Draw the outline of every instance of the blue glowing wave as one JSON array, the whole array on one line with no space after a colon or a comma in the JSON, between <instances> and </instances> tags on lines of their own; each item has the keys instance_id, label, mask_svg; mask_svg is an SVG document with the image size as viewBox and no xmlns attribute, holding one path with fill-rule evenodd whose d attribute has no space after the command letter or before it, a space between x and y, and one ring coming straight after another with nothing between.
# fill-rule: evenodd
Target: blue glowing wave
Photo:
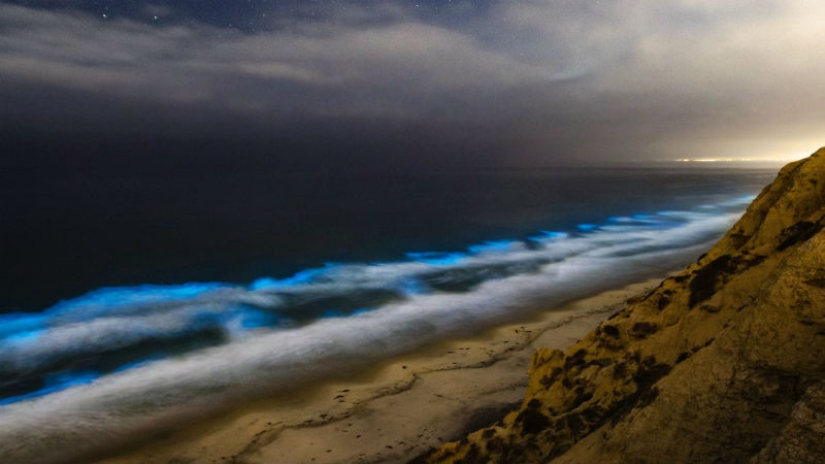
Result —
<instances>
[{"instance_id":1,"label":"blue glowing wave","mask_svg":"<svg viewBox=\"0 0 825 464\"><path fill-rule=\"evenodd\" d=\"M674 211L610 218L601 224L582 224L569 231L542 231L526 238L490 241L472 245L461 251L420 251L407 253L404 260L375 263L329 263L320 268L308 269L282 279L263 277L245 285L202 283L103 288L60 303L37 314L20 313L0 315L0 405L44 396L64 389L88 384L108 375L144 366L152 361L185 356L212 347L224 346L261 334L293 331L325 319L361 316L372 311L429 297L431 302L452 295L470 295L491 282L528 276L546 278L548 289L554 285L553 276L569 270L572 263L584 263L588 266L623 267L631 257L642 263L648 257L713 241L727 229L750 198L746 197L714 205L704 205L692 211Z\"/></svg>"},{"instance_id":2,"label":"blue glowing wave","mask_svg":"<svg viewBox=\"0 0 825 464\"><path fill-rule=\"evenodd\" d=\"M482 243L456 251L415 251L396 261L375 263L332 263L285 278L260 278L246 285L203 283L99 289L36 314L0 314L0 455L10 462L48 462L69 460L78 453L112 445L113 438L125 441L161 423L170 426L236 402L266 395L291 392L332 373L344 373L414 349L428 343L463 335L530 313L536 302L549 306L671 271L693 260L732 225L748 201L738 201L692 209L612 218L590 227L540 231L528 237Z\"/></svg>"}]
</instances>

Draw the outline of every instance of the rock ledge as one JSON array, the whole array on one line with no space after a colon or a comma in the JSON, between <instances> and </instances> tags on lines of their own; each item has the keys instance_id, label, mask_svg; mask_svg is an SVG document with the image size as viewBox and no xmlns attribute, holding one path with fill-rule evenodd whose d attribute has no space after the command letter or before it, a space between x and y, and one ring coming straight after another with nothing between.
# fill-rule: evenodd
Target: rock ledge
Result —
<instances>
[{"instance_id":1,"label":"rock ledge","mask_svg":"<svg viewBox=\"0 0 825 464\"><path fill-rule=\"evenodd\" d=\"M811 463L825 460L825 283L825 147L808 158L784 167L774 182L765 188L725 237L695 263L608 320L566 351L541 349L533 356L528 388L522 406L498 422L418 458L417 463L581 463L585 462L626 463L693 462Z\"/></svg>"}]
</instances>

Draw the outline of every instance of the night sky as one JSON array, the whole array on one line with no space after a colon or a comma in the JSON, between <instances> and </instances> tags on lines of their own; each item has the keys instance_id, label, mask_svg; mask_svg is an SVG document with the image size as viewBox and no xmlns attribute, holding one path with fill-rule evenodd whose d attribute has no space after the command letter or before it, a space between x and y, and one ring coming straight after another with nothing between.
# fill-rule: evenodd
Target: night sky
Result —
<instances>
[{"instance_id":1,"label":"night sky","mask_svg":"<svg viewBox=\"0 0 825 464\"><path fill-rule=\"evenodd\" d=\"M564 164L692 158L799 158L823 144L825 7L820 1L502 1L236 0L230 1L20 0L0 2L0 137L3 168L140 169L150 167L211 170L271 167L287 172L310 170L397 170L550 166Z\"/></svg>"}]
</instances>

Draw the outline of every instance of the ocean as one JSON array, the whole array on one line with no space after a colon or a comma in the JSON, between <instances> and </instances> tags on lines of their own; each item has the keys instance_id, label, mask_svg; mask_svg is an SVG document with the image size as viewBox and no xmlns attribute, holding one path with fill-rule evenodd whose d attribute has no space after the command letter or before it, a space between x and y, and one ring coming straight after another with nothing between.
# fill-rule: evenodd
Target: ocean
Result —
<instances>
[{"instance_id":1,"label":"ocean","mask_svg":"<svg viewBox=\"0 0 825 464\"><path fill-rule=\"evenodd\" d=\"M598 292L677 270L695 260L734 223L757 193L774 178L777 169L734 169L661 165L656 167L570 168L429 173L402 175L289 175L269 172L155 173L4 173L2 180L15 201L2 204L4 287L0 310L0 456L27 461L50 461L150 430L267 395L284 394L330 375L343 375L438 341L467 335Z\"/></svg>"}]
</instances>

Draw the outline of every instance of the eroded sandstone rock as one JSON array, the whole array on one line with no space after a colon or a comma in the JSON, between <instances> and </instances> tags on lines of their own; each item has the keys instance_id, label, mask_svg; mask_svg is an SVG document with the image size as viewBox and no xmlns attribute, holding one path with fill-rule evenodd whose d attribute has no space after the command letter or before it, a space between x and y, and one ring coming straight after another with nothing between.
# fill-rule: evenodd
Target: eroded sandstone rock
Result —
<instances>
[{"instance_id":1,"label":"eroded sandstone rock","mask_svg":"<svg viewBox=\"0 0 825 464\"><path fill-rule=\"evenodd\" d=\"M628 306L566 351L540 350L533 357L528 388L522 407L491 426L470 434L462 441L445 445L418 460L433 463L568 463L606 462L627 463L690 462L825 462L823 448L825 381L825 194L825 148L808 158L784 167L772 184L765 188L734 227L709 252L677 276L666 279L655 291Z\"/></svg>"}]
</instances>

